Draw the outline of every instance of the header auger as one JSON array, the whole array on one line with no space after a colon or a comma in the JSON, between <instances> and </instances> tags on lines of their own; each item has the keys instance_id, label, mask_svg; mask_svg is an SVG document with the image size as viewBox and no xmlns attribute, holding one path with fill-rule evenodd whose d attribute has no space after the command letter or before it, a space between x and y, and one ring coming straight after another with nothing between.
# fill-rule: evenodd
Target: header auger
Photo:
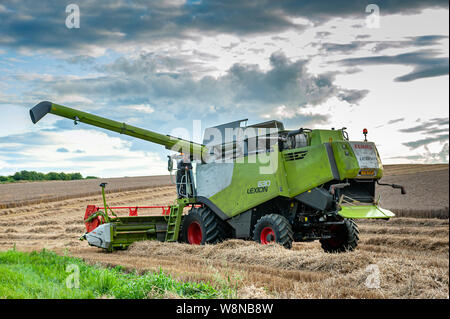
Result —
<instances>
[{"instance_id":1,"label":"header auger","mask_svg":"<svg viewBox=\"0 0 450 319\"><path fill-rule=\"evenodd\" d=\"M308 129L286 130L281 122L273 120L253 125L245 125L246 119L205 129L203 144L164 135L49 102L41 102L30 110L31 119L35 124L48 113L131 136L162 145L178 154L169 156L168 169L176 171L175 178L178 197L175 203L162 211L171 213L160 216L145 216L109 217L105 198L103 212L96 206L89 205L85 217L88 232L83 236L92 245L110 250L128 247L134 240L155 239L163 241L181 241L193 244L217 243L228 238L252 239L263 244L275 242L289 249L294 241L306 241L319 240L326 252L341 252L355 249L360 238L355 219L372 218L388 219L395 216L391 211L379 207L380 200L375 198L375 185L386 185L404 190L400 185L378 183L383 175L383 168L375 143L367 141L365 129L365 141L350 141L345 128L336 130ZM183 211L187 206L190 212L183 216ZM177 160L177 167L173 169L173 160Z\"/></svg>"}]
</instances>

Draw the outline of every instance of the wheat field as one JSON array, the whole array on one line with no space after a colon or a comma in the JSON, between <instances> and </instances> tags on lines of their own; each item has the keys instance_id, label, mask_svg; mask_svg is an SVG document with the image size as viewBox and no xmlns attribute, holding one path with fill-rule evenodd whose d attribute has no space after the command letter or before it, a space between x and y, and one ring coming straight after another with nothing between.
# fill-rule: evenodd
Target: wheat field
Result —
<instances>
[{"instance_id":1,"label":"wheat field","mask_svg":"<svg viewBox=\"0 0 450 319\"><path fill-rule=\"evenodd\" d=\"M323 252L318 242L304 243L294 243L293 248L288 250L276 245L263 246L250 241L230 240L216 245L194 246L178 243L164 243L153 241L135 243L128 250L106 253L77 239L84 233L83 217L86 204L101 204L100 192L72 198L29 203L0 209L0 250L15 249L25 251L39 250L46 248L60 253L80 257L91 263L99 263L106 266L117 265L142 272L163 270L180 280L209 282L218 287L226 283L235 287L239 298L449 298L449 248L448 193L441 192L448 184L448 165L437 169L410 167L409 171L402 167L395 168L403 172L398 175L392 173L384 178L409 183L407 206L398 206L401 196L397 190L382 189L395 195L386 195L382 207L391 208L398 215L402 208L401 216L388 221L378 220L357 221L360 231L360 241L356 251L340 254L328 254ZM175 199L175 187L163 185L108 193L108 201L111 206L130 205L168 205ZM442 215L430 219L421 205L442 211ZM421 197L422 192L420 182L425 189L435 185L432 196ZM425 197L429 199L428 205L423 202ZM159 211L148 211L150 215Z\"/></svg>"}]
</instances>

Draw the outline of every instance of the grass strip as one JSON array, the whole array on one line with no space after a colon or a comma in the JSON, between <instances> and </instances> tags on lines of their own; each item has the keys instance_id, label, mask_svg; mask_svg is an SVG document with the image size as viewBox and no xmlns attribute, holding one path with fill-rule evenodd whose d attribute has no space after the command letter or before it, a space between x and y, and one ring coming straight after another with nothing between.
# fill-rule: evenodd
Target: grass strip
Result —
<instances>
[{"instance_id":1,"label":"grass strip","mask_svg":"<svg viewBox=\"0 0 450 319\"><path fill-rule=\"evenodd\" d=\"M39 252L36 251L29 253L12 250L0 252L0 298L27 299L76 299L109 298L132 299L179 297L184 298L229 298L235 295L235 289L225 285L219 288L215 288L208 283L200 282L183 282L175 279L161 270L157 272L147 272L140 275L135 272L127 272L121 267L106 268L98 265L90 265L79 258L59 255L45 249Z\"/></svg>"}]
</instances>

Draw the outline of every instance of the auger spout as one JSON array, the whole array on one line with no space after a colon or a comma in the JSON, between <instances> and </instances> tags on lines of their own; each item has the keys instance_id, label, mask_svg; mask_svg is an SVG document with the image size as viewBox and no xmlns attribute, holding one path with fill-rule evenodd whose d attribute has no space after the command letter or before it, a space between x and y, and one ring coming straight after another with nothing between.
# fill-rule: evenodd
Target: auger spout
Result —
<instances>
[{"instance_id":1,"label":"auger spout","mask_svg":"<svg viewBox=\"0 0 450 319\"><path fill-rule=\"evenodd\" d=\"M201 160L203 154L207 154L207 149L204 145L181 139L173 136L161 134L124 123L119 122L81 111L47 101L42 101L31 109L30 110L30 116L33 123L35 124L44 117L48 113L67 118L72 120L76 123L81 122L108 130L127 135L144 140L162 145L167 149L185 154L189 154L191 158Z\"/></svg>"}]
</instances>

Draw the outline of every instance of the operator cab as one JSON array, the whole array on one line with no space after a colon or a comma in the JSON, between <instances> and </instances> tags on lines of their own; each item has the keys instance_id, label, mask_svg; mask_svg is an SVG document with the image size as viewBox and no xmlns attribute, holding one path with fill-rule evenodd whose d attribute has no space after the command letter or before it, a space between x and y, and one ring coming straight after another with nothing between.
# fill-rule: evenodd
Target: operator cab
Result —
<instances>
[{"instance_id":1,"label":"operator cab","mask_svg":"<svg viewBox=\"0 0 450 319\"><path fill-rule=\"evenodd\" d=\"M282 122L273 120L246 126L248 119L244 119L223 124L205 129L203 144L209 148L210 161L218 162L226 160L230 160L254 154L263 153L270 151L274 144L278 142L279 133L284 130L284 126Z\"/></svg>"}]
</instances>

